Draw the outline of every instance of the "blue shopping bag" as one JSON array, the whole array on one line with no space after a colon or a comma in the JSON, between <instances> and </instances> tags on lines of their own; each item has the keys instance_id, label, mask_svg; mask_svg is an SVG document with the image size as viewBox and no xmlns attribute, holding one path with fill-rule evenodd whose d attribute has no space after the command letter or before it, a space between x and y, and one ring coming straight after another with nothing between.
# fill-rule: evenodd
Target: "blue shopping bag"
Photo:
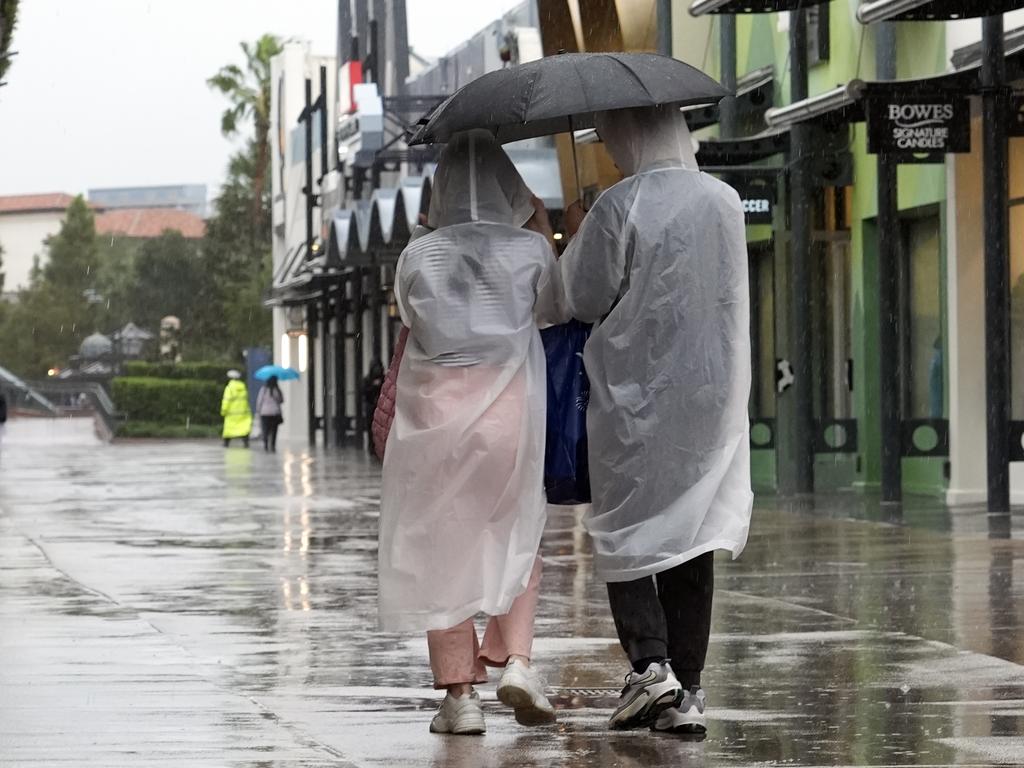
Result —
<instances>
[{"instance_id":1,"label":"blue shopping bag","mask_svg":"<svg viewBox=\"0 0 1024 768\"><path fill-rule=\"evenodd\" d=\"M590 387L583 361L583 351L592 327L574 320L567 323L541 331L547 365L547 432L545 462L545 486L549 502L554 504L585 503L591 500L587 451L586 416Z\"/></svg>"}]
</instances>

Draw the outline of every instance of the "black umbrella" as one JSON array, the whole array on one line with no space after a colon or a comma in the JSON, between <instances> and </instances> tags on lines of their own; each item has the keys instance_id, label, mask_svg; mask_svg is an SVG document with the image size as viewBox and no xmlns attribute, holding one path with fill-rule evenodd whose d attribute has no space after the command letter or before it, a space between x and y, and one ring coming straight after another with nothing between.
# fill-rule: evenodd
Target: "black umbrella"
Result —
<instances>
[{"instance_id":1,"label":"black umbrella","mask_svg":"<svg viewBox=\"0 0 1024 768\"><path fill-rule=\"evenodd\" d=\"M409 144L444 143L456 132L477 128L489 129L501 143L593 127L595 112L624 108L674 104L681 107L715 104L730 92L698 69L671 57L650 53L564 53L486 74L466 85L441 104L413 134Z\"/></svg>"},{"instance_id":2,"label":"black umbrella","mask_svg":"<svg viewBox=\"0 0 1024 768\"><path fill-rule=\"evenodd\" d=\"M699 70L681 61L658 53L564 53L486 74L463 87L440 105L411 137L409 144L444 143L456 132L477 128L489 129L501 143L594 127L594 113L614 109L672 104L681 107L715 104L729 94L728 90ZM574 139L572 145L577 192L581 191Z\"/></svg>"}]
</instances>

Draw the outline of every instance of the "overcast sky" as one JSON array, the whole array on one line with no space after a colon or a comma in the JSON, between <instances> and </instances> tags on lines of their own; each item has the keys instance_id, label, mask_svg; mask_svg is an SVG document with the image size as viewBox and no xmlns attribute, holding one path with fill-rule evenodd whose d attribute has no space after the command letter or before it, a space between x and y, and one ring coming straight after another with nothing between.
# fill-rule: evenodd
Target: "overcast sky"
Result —
<instances>
[{"instance_id":1,"label":"overcast sky","mask_svg":"<svg viewBox=\"0 0 1024 768\"><path fill-rule=\"evenodd\" d=\"M243 63L238 41L255 39L265 32L312 41L315 53L334 54L337 0L21 0L12 49L18 52L0 91L0 195L59 191L75 193L98 187L193 183L206 183L214 196L233 146L219 135L219 120L226 101L206 87L205 80L227 62ZM461 42L521 0L443 0L444 14L437 13L438 0L407 0L410 43L419 53L436 57Z\"/></svg>"}]
</instances>

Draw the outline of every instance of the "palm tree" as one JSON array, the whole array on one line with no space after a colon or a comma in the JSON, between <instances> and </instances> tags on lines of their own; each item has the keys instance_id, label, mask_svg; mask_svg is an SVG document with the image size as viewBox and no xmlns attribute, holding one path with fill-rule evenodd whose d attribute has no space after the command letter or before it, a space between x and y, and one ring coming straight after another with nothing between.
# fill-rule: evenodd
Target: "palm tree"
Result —
<instances>
[{"instance_id":1,"label":"palm tree","mask_svg":"<svg viewBox=\"0 0 1024 768\"><path fill-rule=\"evenodd\" d=\"M18 5L18 0L0 0L0 84L2 84L3 77L10 65L12 55L9 50L13 37L14 27L17 21Z\"/></svg>"},{"instance_id":2,"label":"palm tree","mask_svg":"<svg viewBox=\"0 0 1024 768\"><path fill-rule=\"evenodd\" d=\"M275 36L266 33L253 44L244 42L240 44L246 60L245 70L233 64L222 67L219 72L207 81L209 86L225 95L232 102L222 115L221 130L226 137L234 137L239 131L239 125L245 118L252 118L254 127L253 145L254 153L254 168L252 174L252 188L254 204L254 216L258 212L265 190L264 186L269 172L269 140L271 101L271 58L282 51L281 41Z\"/></svg>"}]
</instances>

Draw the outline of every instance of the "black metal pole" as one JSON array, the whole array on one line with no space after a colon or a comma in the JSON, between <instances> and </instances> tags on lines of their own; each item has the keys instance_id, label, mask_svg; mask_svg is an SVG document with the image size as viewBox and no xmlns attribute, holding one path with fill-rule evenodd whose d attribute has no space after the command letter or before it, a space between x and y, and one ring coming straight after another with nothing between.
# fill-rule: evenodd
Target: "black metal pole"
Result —
<instances>
[{"instance_id":1,"label":"black metal pole","mask_svg":"<svg viewBox=\"0 0 1024 768\"><path fill-rule=\"evenodd\" d=\"M305 134L305 173L306 181L304 191L306 198L305 214L306 234L306 258L311 257L314 243L313 222L314 195L313 184L312 139L313 135L312 112L312 84L310 78L305 78L305 109L303 113Z\"/></svg>"},{"instance_id":2,"label":"black metal pole","mask_svg":"<svg viewBox=\"0 0 1024 768\"><path fill-rule=\"evenodd\" d=\"M317 398L316 365L315 344L316 346L318 317L316 301L312 300L307 303L307 328L306 349L308 413L308 434L310 446L316 446L317 416L316 402Z\"/></svg>"},{"instance_id":3,"label":"black metal pole","mask_svg":"<svg viewBox=\"0 0 1024 768\"><path fill-rule=\"evenodd\" d=\"M1009 308L1008 221L1008 169L1006 71L1003 16L991 16L983 19L982 62L981 72L983 119L983 179L985 260L985 320L988 505L989 511L1008 511L1010 502L1009 463L1010 419Z\"/></svg>"},{"instance_id":4,"label":"black metal pole","mask_svg":"<svg viewBox=\"0 0 1024 768\"><path fill-rule=\"evenodd\" d=\"M735 93L737 85L737 52L736 17L731 14L720 14L716 16L720 26L719 33L721 65L721 84L731 92ZM728 96L720 102L719 110L720 138L729 138L737 135L736 105L734 96Z\"/></svg>"},{"instance_id":5,"label":"black metal pole","mask_svg":"<svg viewBox=\"0 0 1024 768\"><path fill-rule=\"evenodd\" d=\"M353 374L355 398L355 432L357 441L363 441L366 425L366 417L363 400L364 356L363 345L363 332L365 321L365 310L364 289L365 269L359 266L354 273L353 294L352 301L354 325L354 349Z\"/></svg>"},{"instance_id":6,"label":"black metal pole","mask_svg":"<svg viewBox=\"0 0 1024 768\"><path fill-rule=\"evenodd\" d=\"M331 315L329 294L325 292L321 304L319 316L321 320L321 369L322 373L321 390L323 444L325 448L330 445L331 433L331 415L329 391L330 383L328 373L330 335L330 321Z\"/></svg>"},{"instance_id":7,"label":"black metal pole","mask_svg":"<svg viewBox=\"0 0 1024 768\"><path fill-rule=\"evenodd\" d=\"M335 393L336 411L335 444L340 447L344 444L347 434L346 378L348 367L346 363L347 353L347 277L341 276L337 290L335 311L336 325L336 333L334 338L335 352Z\"/></svg>"},{"instance_id":8,"label":"black metal pole","mask_svg":"<svg viewBox=\"0 0 1024 768\"><path fill-rule=\"evenodd\" d=\"M321 105L319 112L319 122L321 142L321 169L320 184L323 185L324 180L328 173L329 150L328 147L328 105L327 70L326 66L319 67L320 93L319 98Z\"/></svg>"},{"instance_id":9,"label":"black metal pole","mask_svg":"<svg viewBox=\"0 0 1024 768\"><path fill-rule=\"evenodd\" d=\"M371 364L375 361L382 360L382 344L383 338L382 309L383 305L382 294L381 266L377 263L377 259L375 256L374 263L370 270L371 279L368 288L370 294L369 299L369 308L371 315L371 351L370 360Z\"/></svg>"},{"instance_id":10,"label":"black metal pole","mask_svg":"<svg viewBox=\"0 0 1024 768\"><path fill-rule=\"evenodd\" d=\"M793 430L794 492L799 494L814 493L814 439L811 296L810 270L813 186L810 181L808 162L811 149L808 124L799 122L791 128L791 151L793 160L790 172L791 235L790 240L792 319L791 347L790 352L794 377L792 389L793 403ZM807 29L806 10L801 8L791 12L790 32L791 100L795 103L808 97Z\"/></svg>"},{"instance_id":11,"label":"black metal pole","mask_svg":"<svg viewBox=\"0 0 1024 768\"><path fill-rule=\"evenodd\" d=\"M881 425L881 493L883 502L899 502L902 497L902 465L900 361L900 299L899 260L901 256L898 211L898 164L889 154L877 154L877 215L879 315L879 405ZM876 29L876 74L878 80L896 80L895 28L892 22L882 22Z\"/></svg>"},{"instance_id":12,"label":"black metal pole","mask_svg":"<svg viewBox=\"0 0 1024 768\"><path fill-rule=\"evenodd\" d=\"M672 4L671 0L657 0L657 34L658 52L665 55L671 56L673 52L672 49Z\"/></svg>"}]
</instances>

